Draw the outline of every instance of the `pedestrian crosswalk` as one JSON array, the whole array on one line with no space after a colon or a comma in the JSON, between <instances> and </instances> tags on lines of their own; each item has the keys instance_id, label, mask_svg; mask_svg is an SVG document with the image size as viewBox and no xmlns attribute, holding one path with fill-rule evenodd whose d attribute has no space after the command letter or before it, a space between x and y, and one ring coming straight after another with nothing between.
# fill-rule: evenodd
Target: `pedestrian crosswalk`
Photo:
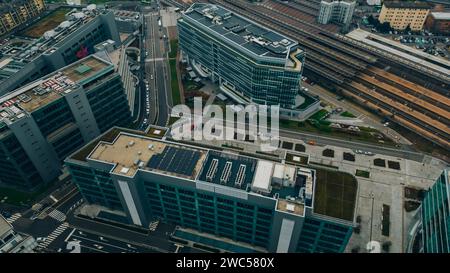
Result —
<instances>
[{"instance_id":1,"label":"pedestrian crosswalk","mask_svg":"<svg viewBox=\"0 0 450 273\"><path fill-rule=\"evenodd\" d=\"M23 215L19 214L21 213L16 213L14 214L7 219L5 220L10 224L11 224Z\"/></svg>"},{"instance_id":2,"label":"pedestrian crosswalk","mask_svg":"<svg viewBox=\"0 0 450 273\"><path fill-rule=\"evenodd\" d=\"M47 247L62 233L69 227L69 224L66 222L64 222L55 229L51 234L47 236L45 240L41 241L38 243L38 247L42 248L46 248Z\"/></svg>"},{"instance_id":3,"label":"pedestrian crosswalk","mask_svg":"<svg viewBox=\"0 0 450 273\"><path fill-rule=\"evenodd\" d=\"M51 217L61 222L62 222L66 220L66 215L60 211L56 209L53 210L49 213L47 214Z\"/></svg>"},{"instance_id":4,"label":"pedestrian crosswalk","mask_svg":"<svg viewBox=\"0 0 450 273\"><path fill-rule=\"evenodd\" d=\"M159 222L159 220L152 222L149 224L149 228L151 231L155 231L158 226Z\"/></svg>"}]
</instances>

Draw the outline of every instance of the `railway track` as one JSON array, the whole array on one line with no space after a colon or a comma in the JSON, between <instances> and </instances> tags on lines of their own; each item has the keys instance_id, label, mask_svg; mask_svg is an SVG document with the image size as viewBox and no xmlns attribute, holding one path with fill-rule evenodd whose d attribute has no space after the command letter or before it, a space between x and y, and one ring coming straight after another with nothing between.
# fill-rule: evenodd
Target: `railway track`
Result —
<instances>
[{"instance_id":1,"label":"railway track","mask_svg":"<svg viewBox=\"0 0 450 273\"><path fill-rule=\"evenodd\" d=\"M416 125L418 125L426 128L436 134L441 140L449 144L448 140L450 137L449 127L440 122L433 119L428 116L405 105L388 97L383 95L376 91L367 87L360 83L352 82L347 84L350 89L354 89L358 92L362 93L367 98L371 99L371 101L384 108L395 115L398 114L414 123L420 123Z\"/></svg>"},{"instance_id":2,"label":"railway track","mask_svg":"<svg viewBox=\"0 0 450 273\"><path fill-rule=\"evenodd\" d=\"M423 98L429 102L439 106L448 111L450 111L450 99L447 97L441 94L413 83L393 74L376 67L371 67L367 70L370 75L374 75L392 84L409 90L417 96Z\"/></svg>"}]
</instances>

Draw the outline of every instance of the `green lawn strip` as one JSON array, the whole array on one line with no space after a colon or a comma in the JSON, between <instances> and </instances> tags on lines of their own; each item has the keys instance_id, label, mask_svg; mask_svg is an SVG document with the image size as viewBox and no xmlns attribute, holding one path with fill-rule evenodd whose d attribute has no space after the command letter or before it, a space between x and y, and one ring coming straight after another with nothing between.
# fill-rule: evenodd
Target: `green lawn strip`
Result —
<instances>
[{"instance_id":1,"label":"green lawn strip","mask_svg":"<svg viewBox=\"0 0 450 273\"><path fill-rule=\"evenodd\" d=\"M172 99L173 105L177 105L181 103L181 99L180 92L177 75L176 64L176 60L174 59L170 59L172 60L169 60L170 67L171 83L172 95Z\"/></svg>"}]
</instances>

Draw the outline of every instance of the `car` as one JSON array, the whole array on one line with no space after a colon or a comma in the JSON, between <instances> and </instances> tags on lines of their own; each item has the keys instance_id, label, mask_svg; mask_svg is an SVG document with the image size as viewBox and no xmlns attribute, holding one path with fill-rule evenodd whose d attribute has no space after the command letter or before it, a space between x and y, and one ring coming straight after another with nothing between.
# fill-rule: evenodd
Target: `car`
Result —
<instances>
[{"instance_id":1,"label":"car","mask_svg":"<svg viewBox=\"0 0 450 273\"><path fill-rule=\"evenodd\" d=\"M151 80L155 79L154 78L152 74L151 76Z\"/></svg>"},{"instance_id":2,"label":"car","mask_svg":"<svg viewBox=\"0 0 450 273\"><path fill-rule=\"evenodd\" d=\"M366 152L363 153L366 155L373 155L373 153L371 152L366 151Z\"/></svg>"},{"instance_id":3,"label":"car","mask_svg":"<svg viewBox=\"0 0 450 273\"><path fill-rule=\"evenodd\" d=\"M382 125L385 127L389 126L390 123L388 122L386 122Z\"/></svg>"},{"instance_id":4,"label":"car","mask_svg":"<svg viewBox=\"0 0 450 273\"><path fill-rule=\"evenodd\" d=\"M39 242L44 242L48 239L45 237L40 237L36 238L36 240L39 244Z\"/></svg>"},{"instance_id":5,"label":"car","mask_svg":"<svg viewBox=\"0 0 450 273\"><path fill-rule=\"evenodd\" d=\"M359 154L363 154L363 151L361 150L355 150L355 153Z\"/></svg>"}]
</instances>

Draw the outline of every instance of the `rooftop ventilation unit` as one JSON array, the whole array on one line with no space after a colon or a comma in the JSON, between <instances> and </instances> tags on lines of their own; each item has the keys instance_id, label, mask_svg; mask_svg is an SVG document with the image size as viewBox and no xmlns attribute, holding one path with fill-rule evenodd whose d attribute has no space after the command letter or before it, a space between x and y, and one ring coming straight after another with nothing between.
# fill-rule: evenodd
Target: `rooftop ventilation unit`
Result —
<instances>
[{"instance_id":1,"label":"rooftop ventilation unit","mask_svg":"<svg viewBox=\"0 0 450 273\"><path fill-rule=\"evenodd\" d=\"M211 164L206 175L206 181L211 182L213 179L217 171L218 163L218 159L213 159Z\"/></svg>"},{"instance_id":2,"label":"rooftop ventilation unit","mask_svg":"<svg viewBox=\"0 0 450 273\"><path fill-rule=\"evenodd\" d=\"M232 162L228 161L226 163L220 179L220 183L222 184L226 184L228 182L230 175L232 166Z\"/></svg>"},{"instance_id":3,"label":"rooftop ventilation unit","mask_svg":"<svg viewBox=\"0 0 450 273\"><path fill-rule=\"evenodd\" d=\"M241 187L243 182L245 178L246 165L242 164L241 164L239 168L235 182L235 186L239 187L239 188Z\"/></svg>"}]
</instances>

